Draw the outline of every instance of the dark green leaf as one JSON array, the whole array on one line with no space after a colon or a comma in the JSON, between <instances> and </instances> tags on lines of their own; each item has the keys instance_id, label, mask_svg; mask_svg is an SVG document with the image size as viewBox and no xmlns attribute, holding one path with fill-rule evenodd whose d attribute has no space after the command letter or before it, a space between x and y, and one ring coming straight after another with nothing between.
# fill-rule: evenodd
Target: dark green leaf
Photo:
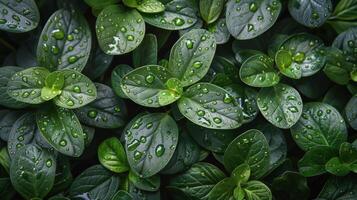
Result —
<instances>
[{"instance_id":1,"label":"dark green leaf","mask_svg":"<svg viewBox=\"0 0 357 200\"><path fill-rule=\"evenodd\" d=\"M11 181L15 189L26 199L39 198L41 199L45 197L51 189L54 183L56 167L56 164L54 156L50 152L35 145L29 144L20 150L14 157L11 163L10 175Z\"/></svg>"},{"instance_id":2,"label":"dark green leaf","mask_svg":"<svg viewBox=\"0 0 357 200\"><path fill-rule=\"evenodd\" d=\"M105 54L98 46L92 53L92 54L83 71L83 75L84 74L88 77L93 80L98 78L104 74L105 72L110 66L114 56Z\"/></svg>"},{"instance_id":3,"label":"dark green leaf","mask_svg":"<svg viewBox=\"0 0 357 200\"><path fill-rule=\"evenodd\" d=\"M326 172L325 168L325 164L332 158L338 155L338 151L337 150L327 146L318 146L320 147L315 147L306 152L302 159L298 162L299 171L303 176L308 177L320 175Z\"/></svg>"},{"instance_id":4,"label":"dark green leaf","mask_svg":"<svg viewBox=\"0 0 357 200\"><path fill-rule=\"evenodd\" d=\"M125 172L129 170L129 167L128 162L126 158L126 154L124 148L118 139L114 137L105 140L99 145L98 150L98 157L101 164L108 169L114 172L119 173Z\"/></svg>"},{"instance_id":5,"label":"dark green leaf","mask_svg":"<svg viewBox=\"0 0 357 200\"><path fill-rule=\"evenodd\" d=\"M350 172L349 165L341 162L341 160L337 157L332 157L326 164L326 171L333 174L337 176L345 176Z\"/></svg>"},{"instance_id":6,"label":"dark green leaf","mask_svg":"<svg viewBox=\"0 0 357 200\"><path fill-rule=\"evenodd\" d=\"M134 67L140 67L146 65L156 65L157 63L158 51L157 40L155 35L153 34L146 34L143 40L139 46L133 51L133 63Z\"/></svg>"},{"instance_id":7,"label":"dark green leaf","mask_svg":"<svg viewBox=\"0 0 357 200\"><path fill-rule=\"evenodd\" d=\"M270 87L279 83L280 79L278 72L274 67L274 60L264 54L258 55L260 54L252 56L245 60L240 69L239 74L242 81L246 84L250 86L257 87Z\"/></svg>"},{"instance_id":8,"label":"dark green leaf","mask_svg":"<svg viewBox=\"0 0 357 200\"><path fill-rule=\"evenodd\" d=\"M128 65L124 64L120 64L113 69L111 76L111 84L115 94L122 98L128 98L125 94L120 85L124 76L128 73L134 69Z\"/></svg>"},{"instance_id":9,"label":"dark green leaf","mask_svg":"<svg viewBox=\"0 0 357 200\"><path fill-rule=\"evenodd\" d=\"M160 187L160 177L159 175L155 175L147 178L142 178L134 173L130 171L129 174L129 181L133 184L138 188L145 191L157 191Z\"/></svg>"},{"instance_id":10,"label":"dark green leaf","mask_svg":"<svg viewBox=\"0 0 357 200\"><path fill-rule=\"evenodd\" d=\"M188 86L193 84L197 82L205 76L209 68L214 56L216 48L215 39L213 35L209 32L205 30L201 29L195 29L183 35L174 45L171 50L170 55L168 70L173 76L181 80L183 86Z\"/></svg>"},{"instance_id":11,"label":"dark green leaf","mask_svg":"<svg viewBox=\"0 0 357 200\"><path fill-rule=\"evenodd\" d=\"M10 66L0 67L0 105L11 108L22 108L26 107L26 104L15 100L7 93L7 86L10 79L15 73L20 71L24 69L23 68Z\"/></svg>"},{"instance_id":12,"label":"dark green leaf","mask_svg":"<svg viewBox=\"0 0 357 200\"><path fill-rule=\"evenodd\" d=\"M251 172L250 169L249 165L244 163L238 166L232 171L231 176L231 177L235 179L236 183L239 184L245 183L249 180Z\"/></svg>"},{"instance_id":13,"label":"dark green leaf","mask_svg":"<svg viewBox=\"0 0 357 200\"><path fill-rule=\"evenodd\" d=\"M11 79L8 83L8 95L18 101L33 104L39 104L45 101L45 100L41 98L41 90L45 85L45 79L50 72L45 68L38 67L35 67L20 71L14 74Z\"/></svg>"},{"instance_id":14,"label":"dark green leaf","mask_svg":"<svg viewBox=\"0 0 357 200\"><path fill-rule=\"evenodd\" d=\"M232 178L225 178L215 185L208 195L208 200L234 200L233 193L235 186L236 188L236 183L234 179Z\"/></svg>"},{"instance_id":15,"label":"dark green leaf","mask_svg":"<svg viewBox=\"0 0 357 200\"><path fill-rule=\"evenodd\" d=\"M219 19L213 23L208 25L208 30L214 34L215 38L217 44L222 44L227 43L230 38L230 34L227 27L226 23L226 19L225 18L221 18Z\"/></svg>"},{"instance_id":16,"label":"dark green leaf","mask_svg":"<svg viewBox=\"0 0 357 200\"><path fill-rule=\"evenodd\" d=\"M2 9L0 16L0 30L17 33L27 32L36 28L40 20L40 14L35 1L33 0L11 1L13 0L0 0L0 4Z\"/></svg>"},{"instance_id":17,"label":"dark green leaf","mask_svg":"<svg viewBox=\"0 0 357 200\"><path fill-rule=\"evenodd\" d=\"M132 195L127 192L123 190L119 190L112 198L111 200L132 200L134 199Z\"/></svg>"},{"instance_id":18,"label":"dark green leaf","mask_svg":"<svg viewBox=\"0 0 357 200\"><path fill-rule=\"evenodd\" d=\"M6 147L2 147L4 148L1 148L0 153L0 165L2 165L2 166L9 175L10 165L10 161L11 163L10 157L8 151Z\"/></svg>"},{"instance_id":19,"label":"dark green leaf","mask_svg":"<svg viewBox=\"0 0 357 200\"><path fill-rule=\"evenodd\" d=\"M225 178L225 174L221 170L215 166L208 163L196 163L188 170L178 175L171 179L168 187L175 187L183 192L187 195L197 199L208 200L208 194L216 184Z\"/></svg>"},{"instance_id":20,"label":"dark green leaf","mask_svg":"<svg viewBox=\"0 0 357 200\"><path fill-rule=\"evenodd\" d=\"M187 28L194 25L196 23L197 19L194 8L190 1L184 0L173 0L166 4L165 5L165 11L161 13L155 14L142 14L145 21L147 23L151 25L162 29L171 30L179 30Z\"/></svg>"},{"instance_id":21,"label":"dark green leaf","mask_svg":"<svg viewBox=\"0 0 357 200\"><path fill-rule=\"evenodd\" d=\"M271 189L276 199L281 199L281 200L285 199L294 200L305 200L309 199L309 196L310 190L307 184L307 179L298 173L296 172L286 171L282 176L275 178L272 184Z\"/></svg>"},{"instance_id":22,"label":"dark green leaf","mask_svg":"<svg viewBox=\"0 0 357 200\"><path fill-rule=\"evenodd\" d=\"M201 16L206 23L208 24L212 23L217 20L220 15L220 14L223 9L225 2L224 0L200 0L199 3L200 12Z\"/></svg>"},{"instance_id":23,"label":"dark green leaf","mask_svg":"<svg viewBox=\"0 0 357 200\"><path fill-rule=\"evenodd\" d=\"M0 138L5 141L8 141L11 129L15 122L23 113L19 111L7 110L0 110Z\"/></svg>"},{"instance_id":24,"label":"dark green leaf","mask_svg":"<svg viewBox=\"0 0 357 200\"><path fill-rule=\"evenodd\" d=\"M37 57L39 65L47 68L52 71L63 69L70 69L78 71L82 71L86 64L89 57L91 46L91 34L88 23L81 13L73 9L70 10L60 9L50 17L41 33L37 48Z\"/></svg>"},{"instance_id":25,"label":"dark green leaf","mask_svg":"<svg viewBox=\"0 0 357 200\"><path fill-rule=\"evenodd\" d=\"M357 28L355 27L351 27L351 28L341 33L337 36L333 42L332 46L337 48L341 50L346 54L349 56L353 57L357 56L357 52L354 50L357 46ZM357 2L356 4L356 9L357 7Z\"/></svg>"},{"instance_id":26,"label":"dark green leaf","mask_svg":"<svg viewBox=\"0 0 357 200\"><path fill-rule=\"evenodd\" d=\"M126 142L125 147L130 167L135 173L145 178L154 175L164 168L171 158L176 148L178 140L178 129L176 123L169 115L162 113L157 113L153 114L147 114L142 116L127 125L125 139Z\"/></svg>"},{"instance_id":27,"label":"dark green leaf","mask_svg":"<svg viewBox=\"0 0 357 200\"><path fill-rule=\"evenodd\" d=\"M254 180L248 182L243 185L242 186L243 191L244 189L245 195L247 200L253 200L257 199L262 200L272 200L272 194L268 186L267 186L263 183L259 181Z\"/></svg>"},{"instance_id":28,"label":"dark green leaf","mask_svg":"<svg viewBox=\"0 0 357 200\"><path fill-rule=\"evenodd\" d=\"M357 96L355 95L350 99L345 108L345 112L346 114L347 120L351 127L355 130L357 130L357 100Z\"/></svg>"},{"instance_id":29,"label":"dark green leaf","mask_svg":"<svg viewBox=\"0 0 357 200\"><path fill-rule=\"evenodd\" d=\"M119 0L84 0L85 2L86 3L93 8L98 9L96 10L100 10L110 5L116 4L117 3L121 1Z\"/></svg>"},{"instance_id":30,"label":"dark green leaf","mask_svg":"<svg viewBox=\"0 0 357 200\"><path fill-rule=\"evenodd\" d=\"M239 40L245 40L254 38L260 35L269 29L274 24L278 17L281 10L282 6L280 1L272 0L244 0L240 1L234 0L229 0L227 4L226 15L227 25L228 29L232 36Z\"/></svg>"},{"instance_id":31,"label":"dark green leaf","mask_svg":"<svg viewBox=\"0 0 357 200\"><path fill-rule=\"evenodd\" d=\"M275 126L283 129L287 129L293 126L299 119L301 115L303 107L302 100L297 90L290 86L280 83L280 84L267 88L263 88L258 92L257 102L259 109L264 117L271 123Z\"/></svg>"},{"instance_id":32,"label":"dark green leaf","mask_svg":"<svg viewBox=\"0 0 357 200\"><path fill-rule=\"evenodd\" d=\"M85 196L86 198L93 199L107 200L111 200L117 190L119 186L120 181L119 177L113 174L100 165L95 165L88 168L81 173L73 182L69 190L69 196L73 198L74 197L81 197Z\"/></svg>"},{"instance_id":33,"label":"dark green leaf","mask_svg":"<svg viewBox=\"0 0 357 200\"><path fill-rule=\"evenodd\" d=\"M320 198L328 200L352 200L357 198L357 187L356 176L350 175L351 176L340 177L332 176L325 182L324 186L318 196Z\"/></svg>"},{"instance_id":34,"label":"dark green leaf","mask_svg":"<svg viewBox=\"0 0 357 200\"><path fill-rule=\"evenodd\" d=\"M134 9L129 9L124 7L120 5L110 5L105 8L99 15L96 22L96 31L98 39L99 45L103 51L107 54L112 55L119 55L127 53L132 51L140 44L144 37L145 30L145 26L144 21L142 17L139 12Z\"/></svg>"},{"instance_id":35,"label":"dark green leaf","mask_svg":"<svg viewBox=\"0 0 357 200\"><path fill-rule=\"evenodd\" d=\"M38 126L42 135L51 146L63 154L70 156L79 157L84 150L84 137L82 128L78 120L73 111L64 108L58 107L48 107L38 111L36 115L37 126Z\"/></svg>"},{"instance_id":36,"label":"dark green leaf","mask_svg":"<svg viewBox=\"0 0 357 200\"><path fill-rule=\"evenodd\" d=\"M143 106L152 107L157 107L164 106L170 104L179 99L182 93L182 86L179 80L175 78L171 78L170 72L166 68L156 65L148 65L136 69L128 73L122 78L121 85L122 90L125 94L127 96L136 103Z\"/></svg>"},{"instance_id":37,"label":"dark green leaf","mask_svg":"<svg viewBox=\"0 0 357 200\"><path fill-rule=\"evenodd\" d=\"M323 25L324 23L332 13L332 4L331 0L307 0L303 1L295 0L289 0L289 4L288 5L289 11L293 18L298 22L308 27L315 28Z\"/></svg>"},{"instance_id":38,"label":"dark green leaf","mask_svg":"<svg viewBox=\"0 0 357 200\"><path fill-rule=\"evenodd\" d=\"M179 101L178 104L180 111L184 116L194 123L207 128L216 129L233 129L241 126L243 118L242 113L242 109L235 100L227 91L222 88L212 84L208 83L199 83L194 85L187 89Z\"/></svg>"},{"instance_id":39,"label":"dark green leaf","mask_svg":"<svg viewBox=\"0 0 357 200\"><path fill-rule=\"evenodd\" d=\"M270 156L269 149L269 145L264 135L259 130L252 129L245 132L240 135L230 143L226 150L224 154L224 165L228 171L232 171L233 169L241 164L245 163L249 165L251 170L251 176L253 179L257 179L261 177L268 171L269 167L269 160Z\"/></svg>"},{"instance_id":40,"label":"dark green leaf","mask_svg":"<svg viewBox=\"0 0 357 200\"><path fill-rule=\"evenodd\" d=\"M334 108L328 104L320 103L314 102L316 103L309 103L304 105L303 111L301 117L297 123L291 128L291 133L294 139L297 144L302 150L306 151L316 146L328 146L334 148L339 148L340 144L347 140L347 130L346 125L344 120L338 111Z\"/></svg>"},{"instance_id":41,"label":"dark green leaf","mask_svg":"<svg viewBox=\"0 0 357 200\"><path fill-rule=\"evenodd\" d=\"M58 194L58 193L68 189L70 186L73 180L73 177L71 171L71 167L69 163L69 161L65 156L61 155L60 154L57 158L57 163L55 179L53 187L49 194L49 195L54 194Z\"/></svg>"},{"instance_id":42,"label":"dark green leaf","mask_svg":"<svg viewBox=\"0 0 357 200\"><path fill-rule=\"evenodd\" d=\"M125 105L123 100L117 97L112 89L104 84L96 83L97 97L94 101L89 104L85 106L75 110L75 112L79 120L83 123L94 127L103 128L118 128L125 125L125 121L124 120L127 113Z\"/></svg>"}]
</instances>

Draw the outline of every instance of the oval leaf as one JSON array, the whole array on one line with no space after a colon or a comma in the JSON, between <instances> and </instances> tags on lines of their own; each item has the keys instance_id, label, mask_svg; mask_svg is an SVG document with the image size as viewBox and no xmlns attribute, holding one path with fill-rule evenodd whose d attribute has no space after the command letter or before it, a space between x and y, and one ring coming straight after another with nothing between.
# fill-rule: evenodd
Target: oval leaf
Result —
<instances>
[{"instance_id":1,"label":"oval leaf","mask_svg":"<svg viewBox=\"0 0 357 200\"><path fill-rule=\"evenodd\" d=\"M129 170L129 166L127 161L126 154L124 150L124 148L118 139L114 137L105 140L99 145L98 150L98 157L101 164L108 169L114 172L119 173L125 172Z\"/></svg>"},{"instance_id":2,"label":"oval leaf","mask_svg":"<svg viewBox=\"0 0 357 200\"><path fill-rule=\"evenodd\" d=\"M357 130L357 100L357 96L355 96L350 99L345 108L345 112L346 114L347 120L351 127L355 130Z\"/></svg>"},{"instance_id":3,"label":"oval leaf","mask_svg":"<svg viewBox=\"0 0 357 200\"><path fill-rule=\"evenodd\" d=\"M242 109L235 100L227 91L222 88L212 84L208 83L200 83L194 85L187 89L179 101L178 106L181 113L188 119L194 123L207 128L216 129L234 129L242 125L243 117L242 113Z\"/></svg>"},{"instance_id":4,"label":"oval leaf","mask_svg":"<svg viewBox=\"0 0 357 200\"><path fill-rule=\"evenodd\" d=\"M126 143L125 147L130 167L137 174L145 178L156 174L169 162L176 148L178 140L178 129L176 123L168 114L156 113L154 114L147 114L140 117L127 125L125 139Z\"/></svg>"},{"instance_id":5,"label":"oval leaf","mask_svg":"<svg viewBox=\"0 0 357 200\"><path fill-rule=\"evenodd\" d=\"M200 12L201 16L206 23L208 24L212 23L217 20L224 6L225 2L224 0L200 0L199 3Z\"/></svg>"},{"instance_id":6,"label":"oval leaf","mask_svg":"<svg viewBox=\"0 0 357 200\"><path fill-rule=\"evenodd\" d=\"M124 64L120 64L113 69L111 76L111 84L115 94L122 98L128 98L122 89L121 84L123 77L128 73L134 69L128 65Z\"/></svg>"},{"instance_id":7,"label":"oval leaf","mask_svg":"<svg viewBox=\"0 0 357 200\"><path fill-rule=\"evenodd\" d=\"M264 117L271 123L275 126L283 129L287 129L294 125L299 119L301 115L303 109L303 105L302 100L297 90L290 86L281 83L275 86L267 88L263 88L258 92L257 102L259 109Z\"/></svg>"},{"instance_id":8,"label":"oval leaf","mask_svg":"<svg viewBox=\"0 0 357 200\"><path fill-rule=\"evenodd\" d=\"M120 5L112 5L107 7L98 15L96 23L96 31L100 48L107 54L112 55L119 55L127 53L132 51L140 44L144 37L145 29L145 24L143 19L141 15L134 9L129 9L124 7Z\"/></svg>"}]
</instances>

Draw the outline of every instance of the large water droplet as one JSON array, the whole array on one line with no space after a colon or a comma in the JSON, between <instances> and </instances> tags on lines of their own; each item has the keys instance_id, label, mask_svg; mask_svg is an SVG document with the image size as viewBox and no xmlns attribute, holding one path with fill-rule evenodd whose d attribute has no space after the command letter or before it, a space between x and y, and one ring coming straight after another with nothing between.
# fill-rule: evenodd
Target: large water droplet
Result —
<instances>
[{"instance_id":1,"label":"large water droplet","mask_svg":"<svg viewBox=\"0 0 357 200\"><path fill-rule=\"evenodd\" d=\"M147 75L145 78L146 82L150 84L153 83L153 82L155 78L153 75Z\"/></svg>"},{"instance_id":2,"label":"large water droplet","mask_svg":"<svg viewBox=\"0 0 357 200\"><path fill-rule=\"evenodd\" d=\"M87 115L87 116L91 118L95 118L97 115L98 114L97 111L93 110L92 110L88 112Z\"/></svg>"},{"instance_id":3,"label":"large water droplet","mask_svg":"<svg viewBox=\"0 0 357 200\"><path fill-rule=\"evenodd\" d=\"M156 147L155 152L156 156L161 157L163 155L165 151L165 147L161 144Z\"/></svg>"},{"instance_id":4,"label":"large water droplet","mask_svg":"<svg viewBox=\"0 0 357 200\"><path fill-rule=\"evenodd\" d=\"M52 35L54 38L58 40L62 40L63 39L65 34L64 33L63 31L59 29L56 29L52 31Z\"/></svg>"}]
</instances>

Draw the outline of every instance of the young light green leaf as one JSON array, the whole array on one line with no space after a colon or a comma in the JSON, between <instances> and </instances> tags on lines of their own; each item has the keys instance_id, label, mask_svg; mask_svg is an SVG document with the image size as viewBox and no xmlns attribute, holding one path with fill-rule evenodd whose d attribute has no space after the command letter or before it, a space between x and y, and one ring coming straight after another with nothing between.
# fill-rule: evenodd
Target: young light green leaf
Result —
<instances>
[{"instance_id":1,"label":"young light green leaf","mask_svg":"<svg viewBox=\"0 0 357 200\"><path fill-rule=\"evenodd\" d=\"M193 84L197 82L205 76L208 71L214 56L216 48L215 39L213 35L209 32L205 30L201 29L194 29L187 33L182 36L174 45L171 50L170 55L168 70L173 76L181 80L183 86L188 86Z\"/></svg>"},{"instance_id":2,"label":"young light green leaf","mask_svg":"<svg viewBox=\"0 0 357 200\"><path fill-rule=\"evenodd\" d=\"M158 0L143 0L138 4L139 5L135 8L144 13L159 13L164 11L165 9L165 5Z\"/></svg>"},{"instance_id":3,"label":"young light green leaf","mask_svg":"<svg viewBox=\"0 0 357 200\"><path fill-rule=\"evenodd\" d=\"M10 168L10 165L11 159L9 155L8 151L6 147L4 147L0 149L0 166L2 166L9 175Z\"/></svg>"},{"instance_id":4,"label":"young light green leaf","mask_svg":"<svg viewBox=\"0 0 357 200\"><path fill-rule=\"evenodd\" d=\"M233 195L236 184L235 180L232 178L226 178L217 183L209 193L208 196L208 200L232 200L234 199Z\"/></svg>"},{"instance_id":5,"label":"young light green leaf","mask_svg":"<svg viewBox=\"0 0 357 200\"><path fill-rule=\"evenodd\" d=\"M357 94L350 99L345 108L345 112L347 119L347 121L354 130L357 130L357 98Z\"/></svg>"},{"instance_id":6,"label":"young light green leaf","mask_svg":"<svg viewBox=\"0 0 357 200\"><path fill-rule=\"evenodd\" d=\"M100 48L107 54L112 55L119 55L127 53L132 51L140 44L144 37L145 30L145 26L144 21L141 15L134 9L129 9L124 7L120 5L110 5L105 8L99 15L96 22L96 31Z\"/></svg>"},{"instance_id":7,"label":"young light green leaf","mask_svg":"<svg viewBox=\"0 0 357 200\"><path fill-rule=\"evenodd\" d=\"M318 146L320 147L315 147L306 152L304 156L302 158L298 163L299 171L303 176L308 177L320 175L326 172L325 165L330 159L336 156L338 156L338 152L336 149L326 146Z\"/></svg>"},{"instance_id":8,"label":"young light green leaf","mask_svg":"<svg viewBox=\"0 0 357 200\"><path fill-rule=\"evenodd\" d=\"M222 88L212 84L208 83L199 83L192 86L185 91L183 95L178 102L178 106L181 113L188 119L194 123L207 128L216 129L234 129L242 125L243 121L242 109L231 95L227 91Z\"/></svg>"},{"instance_id":9,"label":"young light green leaf","mask_svg":"<svg viewBox=\"0 0 357 200\"><path fill-rule=\"evenodd\" d=\"M337 157L333 157L326 163L325 168L326 166L326 171L337 176L345 176L350 172L349 165L349 164L341 162L341 160Z\"/></svg>"},{"instance_id":10,"label":"young light green leaf","mask_svg":"<svg viewBox=\"0 0 357 200\"><path fill-rule=\"evenodd\" d=\"M245 183L249 180L251 172L250 169L249 165L244 163L238 166L232 171L231 176L231 177L235 179L236 183L239 184Z\"/></svg>"},{"instance_id":11,"label":"young light green leaf","mask_svg":"<svg viewBox=\"0 0 357 200\"><path fill-rule=\"evenodd\" d=\"M146 65L155 65L159 63L157 63L158 51L157 40L155 35L153 34L146 34L143 40L139 46L133 51L133 55L132 58L134 67L140 67Z\"/></svg>"},{"instance_id":12,"label":"young light green leaf","mask_svg":"<svg viewBox=\"0 0 357 200\"><path fill-rule=\"evenodd\" d=\"M71 198L81 196L85 196L88 198L92 199L111 200L114 195L118 189L120 181L119 177L111 172L100 165L95 165L90 167L83 171L80 175L76 177L69 189L69 195Z\"/></svg>"},{"instance_id":13,"label":"young light green leaf","mask_svg":"<svg viewBox=\"0 0 357 200\"><path fill-rule=\"evenodd\" d=\"M316 36L305 33L299 33L301 34L296 34L290 37L283 42L280 47L280 50L284 50L282 51L278 51L275 58L278 66L281 72L285 75L291 78L298 79L302 77L310 76L318 72L325 64L325 56L323 47L324 47L323 41ZM284 57L288 60L292 61L281 65L282 60L281 55L282 52L284 52Z\"/></svg>"},{"instance_id":14,"label":"young light green leaf","mask_svg":"<svg viewBox=\"0 0 357 200\"><path fill-rule=\"evenodd\" d=\"M120 64L113 69L111 76L111 84L115 94L122 98L128 98L122 89L121 84L123 77L128 73L134 69L128 65L124 64Z\"/></svg>"},{"instance_id":15,"label":"young light green leaf","mask_svg":"<svg viewBox=\"0 0 357 200\"><path fill-rule=\"evenodd\" d=\"M36 113L36 121L42 135L49 144L58 151L66 155L76 157L80 156L84 150L84 137L82 128L79 121L75 115L73 111L64 108L58 107L48 107L40 110Z\"/></svg>"},{"instance_id":16,"label":"young light green leaf","mask_svg":"<svg viewBox=\"0 0 357 200\"><path fill-rule=\"evenodd\" d=\"M302 100L297 90L290 86L280 83L272 87L266 88L262 88L259 92L257 98L257 102L259 109L264 117L271 123L275 126L283 129L287 129L293 126L299 119L301 115L303 109L303 105Z\"/></svg>"},{"instance_id":17,"label":"young light green leaf","mask_svg":"<svg viewBox=\"0 0 357 200\"><path fill-rule=\"evenodd\" d=\"M57 71L52 73L57 74L62 74L64 78L64 82L63 87L60 94L53 99L55 104L61 107L72 109L81 107L95 100L97 95L97 91L95 86L93 82L87 77L77 71L68 69Z\"/></svg>"},{"instance_id":18,"label":"young light green leaf","mask_svg":"<svg viewBox=\"0 0 357 200\"><path fill-rule=\"evenodd\" d=\"M133 200L134 198L131 194L123 190L119 190L118 192L114 194L114 196L110 199L113 200Z\"/></svg>"},{"instance_id":19,"label":"young light green leaf","mask_svg":"<svg viewBox=\"0 0 357 200\"><path fill-rule=\"evenodd\" d=\"M5 66L0 68L0 105L5 107L12 108L23 108L27 106L27 104L19 101L17 101L10 96L7 92L8 86L7 88L8 82L12 79L10 79L15 73L20 71L24 69L20 67L9 66Z\"/></svg>"},{"instance_id":20,"label":"young light green leaf","mask_svg":"<svg viewBox=\"0 0 357 200\"><path fill-rule=\"evenodd\" d=\"M229 0L227 4L226 15L227 27L232 36L239 40L246 40L254 38L260 35L266 31L273 26L279 15L281 10L282 6L280 1L272 0L244 0L240 1L234 0Z\"/></svg>"},{"instance_id":21,"label":"young light green leaf","mask_svg":"<svg viewBox=\"0 0 357 200\"><path fill-rule=\"evenodd\" d=\"M97 99L85 106L77 109L76 108L75 112L79 120L83 123L89 125L93 127L104 128L118 128L124 125L127 112L124 101L116 96L113 91L110 87L100 83L96 83L97 95Z\"/></svg>"},{"instance_id":22,"label":"young light green leaf","mask_svg":"<svg viewBox=\"0 0 357 200\"><path fill-rule=\"evenodd\" d=\"M216 184L225 178L225 174L221 170L215 166L208 163L200 162L195 164L188 170L182 173L177 175L171 179L168 185L169 188L173 187L178 189L187 195L193 198L198 199L207 199L209 193Z\"/></svg>"},{"instance_id":23,"label":"young light green leaf","mask_svg":"<svg viewBox=\"0 0 357 200\"><path fill-rule=\"evenodd\" d=\"M35 1L33 0L12 1L4 0L0 0L0 7L2 8L2 12L0 14L0 30L17 33L27 32L32 30L36 28L40 20L40 14L37 6Z\"/></svg>"},{"instance_id":24,"label":"young light green leaf","mask_svg":"<svg viewBox=\"0 0 357 200\"><path fill-rule=\"evenodd\" d=\"M39 65L47 68L51 71L54 71L64 69L72 69L81 72L86 64L90 54L91 44L91 34L88 23L81 13L73 9L69 10L61 9L57 11L50 17L41 33L37 48L37 57Z\"/></svg>"},{"instance_id":25,"label":"young light green leaf","mask_svg":"<svg viewBox=\"0 0 357 200\"><path fill-rule=\"evenodd\" d=\"M224 0L200 0L199 3L200 12L201 16L206 23L208 24L212 23L217 20L221 13L221 12L223 9L225 2Z\"/></svg>"},{"instance_id":26,"label":"young light green leaf","mask_svg":"<svg viewBox=\"0 0 357 200\"><path fill-rule=\"evenodd\" d=\"M308 27L315 28L323 25L326 20L328 19L332 12L332 4L331 0L307 0L303 1L295 0L289 0L288 7L290 13L293 18L298 22L303 25Z\"/></svg>"},{"instance_id":27,"label":"young light green leaf","mask_svg":"<svg viewBox=\"0 0 357 200\"><path fill-rule=\"evenodd\" d=\"M42 88L41 93L41 98L47 101L54 98L59 95L60 95L62 91L60 90L63 88L64 82L64 76L62 73L54 72L48 75L45 80L45 87Z\"/></svg>"},{"instance_id":28,"label":"young light green leaf","mask_svg":"<svg viewBox=\"0 0 357 200\"><path fill-rule=\"evenodd\" d=\"M142 13L145 22L151 25L162 29L171 30L179 30L188 28L192 26L196 23L197 19L194 8L194 5L191 4L191 2L184 0L173 0L165 4L165 11L161 13L153 14L148 14Z\"/></svg>"},{"instance_id":29,"label":"young light green leaf","mask_svg":"<svg viewBox=\"0 0 357 200\"><path fill-rule=\"evenodd\" d=\"M293 138L297 144L302 150L307 151L312 148L318 146L328 146L334 148L339 148L340 144L341 144L347 140L347 130L346 125L344 120L338 111L333 107L327 104L315 102L313 103L309 103L304 105L303 111L301 116L299 120L291 129L291 133Z\"/></svg>"},{"instance_id":30,"label":"young light green leaf","mask_svg":"<svg viewBox=\"0 0 357 200\"><path fill-rule=\"evenodd\" d=\"M246 183L242 186L243 191L244 189L245 195L247 200L253 200L257 199L262 200L272 200L272 194L269 188L264 183L259 181L254 180Z\"/></svg>"},{"instance_id":31,"label":"young light green leaf","mask_svg":"<svg viewBox=\"0 0 357 200\"><path fill-rule=\"evenodd\" d=\"M245 132L240 135L230 143L226 150L224 154L224 165L228 171L232 171L238 166L244 163L248 164L251 170L251 179L258 179L266 173L269 168L269 159L270 155L269 150L269 145L264 135L259 130L252 129Z\"/></svg>"},{"instance_id":32,"label":"young light green leaf","mask_svg":"<svg viewBox=\"0 0 357 200\"><path fill-rule=\"evenodd\" d=\"M171 78L171 75L166 68L156 65L148 65L136 69L130 72L125 75L121 82L121 87L126 96L138 104L149 107L157 107L164 106L170 104L179 99L182 93L182 86L179 80L175 78Z\"/></svg>"},{"instance_id":33,"label":"young light green leaf","mask_svg":"<svg viewBox=\"0 0 357 200\"><path fill-rule=\"evenodd\" d=\"M279 83L280 79L278 72L274 67L274 60L266 55L262 54L260 54L252 56L245 60L240 69L239 74L242 81L246 84L250 86L257 87L270 87Z\"/></svg>"},{"instance_id":34,"label":"young light green leaf","mask_svg":"<svg viewBox=\"0 0 357 200\"><path fill-rule=\"evenodd\" d=\"M112 137L105 140L99 145L98 150L98 157L101 164L108 169L114 172L119 173L125 172L129 170L129 167L124 148L118 139L114 137Z\"/></svg>"},{"instance_id":35,"label":"young light green leaf","mask_svg":"<svg viewBox=\"0 0 357 200\"><path fill-rule=\"evenodd\" d=\"M50 152L35 145L31 144L27 145L18 152L12 160L11 164L10 175L11 181L15 189L26 199L44 198L50 191L54 183L56 168L56 161L54 156Z\"/></svg>"},{"instance_id":36,"label":"young light green leaf","mask_svg":"<svg viewBox=\"0 0 357 200\"><path fill-rule=\"evenodd\" d=\"M169 115L162 113L157 113L153 114L147 114L142 116L127 125L125 139L126 143L125 147L129 164L133 172L145 178L154 175L164 168L171 158L176 148L178 140L178 129L176 123Z\"/></svg>"},{"instance_id":37,"label":"young light green leaf","mask_svg":"<svg viewBox=\"0 0 357 200\"><path fill-rule=\"evenodd\" d=\"M142 178L131 171L130 170L128 177L130 182L136 187L142 190L147 191L155 191L159 190L160 186L160 177L159 175L155 175L147 178Z\"/></svg>"},{"instance_id":38,"label":"young light green leaf","mask_svg":"<svg viewBox=\"0 0 357 200\"><path fill-rule=\"evenodd\" d=\"M39 104L45 101L41 97L41 90L45 85L45 79L50 72L45 68L39 67L29 68L18 72L13 75L11 79L8 83L8 89L7 91L10 97L14 98L15 100L31 104Z\"/></svg>"}]
</instances>

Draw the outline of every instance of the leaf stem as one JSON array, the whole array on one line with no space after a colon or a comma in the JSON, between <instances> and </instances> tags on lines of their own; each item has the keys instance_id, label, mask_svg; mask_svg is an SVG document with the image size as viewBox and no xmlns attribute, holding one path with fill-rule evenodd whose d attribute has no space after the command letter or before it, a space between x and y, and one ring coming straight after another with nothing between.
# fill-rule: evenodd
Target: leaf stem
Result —
<instances>
[{"instance_id":1,"label":"leaf stem","mask_svg":"<svg viewBox=\"0 0 357 200\"><path fill-rule=\"evenodd\" d=\"M15 47L11 45L11 44L7 42L2 38L0 38L0 44L2 44L9 49L14 52L16 51Z\"/></svg>"}]
</instances>

